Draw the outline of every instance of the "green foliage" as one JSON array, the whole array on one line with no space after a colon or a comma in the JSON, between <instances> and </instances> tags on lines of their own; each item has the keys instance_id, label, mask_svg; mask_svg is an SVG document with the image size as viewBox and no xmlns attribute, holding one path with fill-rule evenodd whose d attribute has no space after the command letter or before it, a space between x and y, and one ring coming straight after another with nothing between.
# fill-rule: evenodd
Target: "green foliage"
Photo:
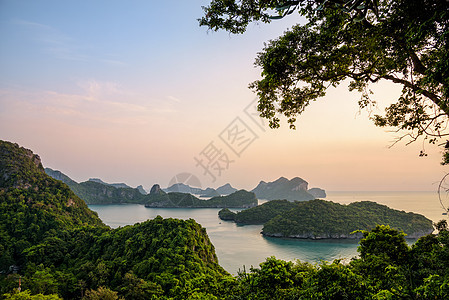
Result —
<instances>
[{"instance_id":1,"label":"green foliage","mask_svg":"<svg viewBox=\"0 0 449 300\"><path fill-rule=\"evenodd\" d=\"M345 238L358 236L352 232L359 230L369 230L373 228L378 224L385 224L397 229L405 231L407 234L419 236L425 235L433 231L432 222L423 216L413 213L408 213L391 209L384 205L366 201L362 202L357 202L345 205L317 199L305 202L297 202L294 208L275 216L265 223L262 231L264 235L276 236L306 238ZM249 209L247 213L251 213Z\"/></svg>"},{"instance_id":2,"label":"green foliage","mask_svg":"<svg viewBox=\"0 0 449 300\"><path fill-rule=\"evenodd\" d=\"M177 299L185 299L201 291L206 295L218 295L222 287L217 283L229 275L218 265L215 250L203 228L193 220L181 220L157 218L142 223L113 230L103 224L96 214L89 210L84 202L75 195L67 185L46 175L37 156L30 151L8 142L0 142L0 177L3 181L0 187L0 277L0 294L9 293L17 287L18 277L11 273L11 266L18 268L23 288L29 290L31 294L57 294L68 299L79 298L86 289L86 299L115 299L122 296L133 299L147 299L165 297Z\"/></svg>"},{"instance_id":3,"label":"green foliage","mask_svg":"<svg viewBox=\"0 0 449 300\"><path fill-rule=\"evenodd\" d=\"M111 290L105 287L100 287L96 290L87 290L85 296L81 299L86 300L115 300L119 299L117 292Z\"/></svg>"},{"instance_id":4,"label":"green foliage","mask_svg":"<svg viewBox=\"0 0 449 300\"><path fill-rule=\"evenodd\" d=\"M387 108L384 116L377 115L372 118L377 126L390 126L405 133L401 138L409 138L410 143L423 135L432 145L448 134L446 126L449 110L448 100L449 92L449 3L444 0L421 1L417 0L353 1L321 1L317 0L289 1L227 1L213 0L208 7L204 7L205 15L199 23L213 30L223 29L233 33L243 33L251 21L271 22L274 8L279 12L279 18L289 14L295 10L306 19L305 24L296 25L275 40L269 41L257 57L255 64L261 68L262 79L253 82L250 86L257 94L259 99L258 109L262 116L270 120L270 127L280 127L279 113L287 117L291 128L295 128L296 119L312 102L325 95L328 88L349 82L349 91L358 91L361 95L359 103L360 108L370 108L376 104L370 98L370 86L382 80L391 82L403 88L402 95ZM444 163L448 162L447 151L444 151Z\"/></svg>"},{"instance_id":5,"label":"green foliage","mask_svg":"<svg viewBox=\"0 0 449 300\"><path fill-rule=\"evenodd\" d=\"M404 238L405 234L393 229L388 226L379 225L370 231L363 231L363 238L360 242L359 250L361 258L364 259L375 256L382 256L383 259L387 259L393 263L399 263L404 260L409 250Z\"/></svg>"},{"instance_id":6,"label":"green foliage","mask_svg":"<svg viewBox=\"0 0 449 300\"><path fill-rule=\"evenodd\" d=\"M318 0L284 1L262 0L247 0L239 1L231 0L225 1L217 0L213 0L208 7L202 7L206 15L199 20L200 26L206 26L215 31L220 29L224 29L232 33L243 33L250 22L257 21L268 23L274 19L279 19L291 14L296 10L303 14L307 10L322 10L325 8L337 9L339 11L351 14L355 20L363 20L368 13L378 15L378 0Z\"/></svg>"},{"instance_id":7,"label":"green foliage","mask_svg":"<svg viewBox=\"0 0 449 300\"><path fill-rule=\"evenodd\" d=\"M307 263L296 262L296 263L279 260L274 257L268 257L266 261L261 263L259 268L250 267L250 272L246 272L246 270L240 271L237 278L239 286L232 292L240 296L238 299L296 299L301 290L303 289L308 278L317 271L313 266Z\"/></svg>"},{"instance_id":8,"label":"green foliage","mask_svg":"<svg viewBox=\"0 0 449 300\"><path fill-rule=\"evenodd\" d=\"M236 214L235 218L235 222L239 224L264 224L278 215L282 215L287 212L291 210L297 206L297 202L292 202L285 200L273 200L264 203L256 207L241 211Z\"/></svg>"},{"instance_id":9,"label":"green foliage","mask_svg":"<svg viewBox=\"0 0 449 300\"><path fill-rule=\"evenodd\" d=\"M438 275L431 275L424 280L424 284L416 289L417 295L423 299L449 299L449 277L443 278Z\"/></svg>"},{"instance_id":10,"label":"green foliage","mask_svg":"<svg viewBox=\"0 0 449 300\"><path fill-rule=\"evenodd\" d=\"M10 143L0 142L0 176L3 180L0 189L0 253L1 257L0 294L2 299L288 299L442 299L449 297L449 233L446 222L439 222L436 226L440 233L421 238L411 248L405 243L404 234L387 226L378 226L370 231L365 231L359 247L360 257L354 259L348 264L323 262L319 265L297 262L288 262L271 257L246 273L245 269L233 278L218 265L215 250L204 229L193 220L164 219L160 217L130 226L114 229L105 226L66 185L45 175L36 156L29 151ZM310 215L326 212L347 220L341 207L326 201L314 200L309 208L306 202L273 201L254 210L259 217L272 216L274 212L291 217L301 206ZM403 222L420 224L422 220L414 215L401 212L391 215L389 209L366 202L346 206L352 215L363 209L392 220L396 217ZM19 281L24 292L17 292ZM331 226L322 219L324 228Z\"/></svg>"},{"instance_id":11,"label":"green foliage","mask_svg":"<svg viewBox=\"0 0 449 300\"><path fill-rule=\"evenodd\" d=\"M33 296L29 290L26 290L22 292L8 293L6 293L2 296L6 299L13 300L61 300L62 298L55 294L49 295L37 294L33 294Z\"/></svg>"},{"instance_id":12,"label":"green foliage","mask_svg":"<svg viewBox=\"0 0 449 300\"><path fill-rule=\"evenodd\" d=\"M367 299L371 298L372 292L370 287L366 283L364 279L361 275L355 273L352 269L336 260L332 264L322 263L317 271L312 274L307 280L305 284L304 289L300 292L302 297L306 299Z\"/></svg>"},{"instance_id":13,"label":"green foliage","mask_svg":"<svg viewBox=\"0 0 449 300\"><path fill-rule=\"evenodd\" d=\"M70 229L76 226L105 226L95 213L89 210L86 204L69 189L67 185L51 178L45 174L42 165L38 156L33 154L30 150L22 148L16 144L0 141L0 214L1 218L0 227L0 271L7 271L11 265L22 265L25 261L22 253L27 249L45 239L49 232L56 230Z\"/></svg>"}]
</instances>

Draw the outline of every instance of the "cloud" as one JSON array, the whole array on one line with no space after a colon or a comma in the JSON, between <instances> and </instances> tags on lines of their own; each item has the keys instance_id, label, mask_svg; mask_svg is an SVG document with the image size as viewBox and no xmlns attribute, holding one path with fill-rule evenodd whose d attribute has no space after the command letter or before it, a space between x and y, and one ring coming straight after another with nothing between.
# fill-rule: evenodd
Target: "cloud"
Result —
<instances>
[{"instance_id":1,"label":"cloud","mask_svg":"<svg viewBox=\"0 0 449 300\"><path fill-rule=\"evenodd\" d=\"M148 125L162 118L169 118L176 110L172 103L165 101L151 98L128 91L115 82L104 82L93 80L78 83L79 93L65 93L52 90L42 91L27 91L16 89L6 89L0 90L0 102L1 114L15 115L19 118L25 118L29 116L53 120L78 124L86 122L92 125L104 126L113 125Z\"/></svg>"},{"instance_id":2,"label":"cloud","mask_svg":"<svg viewBox=\"0 0 449 300\"><path fill-rule=\"evenodd\" d=\"M170 95L168 96L167 97L167 98L177 103L181 103L181 100L180 99Z\"/></svg>"}]
</instances>

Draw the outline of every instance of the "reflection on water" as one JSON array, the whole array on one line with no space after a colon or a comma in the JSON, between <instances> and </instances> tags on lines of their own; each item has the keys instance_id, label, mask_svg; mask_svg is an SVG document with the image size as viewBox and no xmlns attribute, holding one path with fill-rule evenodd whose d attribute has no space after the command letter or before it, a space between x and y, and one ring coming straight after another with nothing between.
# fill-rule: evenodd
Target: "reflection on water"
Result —
<instances>
[{"instance_id":1,"label":"reflection on water","mask_svg":"<svg viewBox=\"0 0 449 300\"><path fill-rule=\"evenodd\" d=\"M349 239L343 240L306 240L284 239L265 237L260 234L263 225L255 225L237 226L234 222L223 221L218 218L219 209L211 208L192 209L176 208L146 208L142 205L127 204L123 205L89 205L91 209L98 212L99 216L105 223L114 228L152 219L159 215L166 218L194 219L206 229L210 239L214 246L221 266L234 275L245 265L247 269L251 266L257 266L268 257L273 256L277 258L290 261L299 260L318 264L321 260L330 261L341 259L345 262L357 255L358 241ZM327 199L344 204L356 201L367 200L385 204L392 208L420 213L431 219L435 222L441 219L441 209L434 193L424 192L329 192ZM414 241L408 241L409 245Z\"/></svg>"},{"instance_id":2,"label":"reflection on water","mask_svg":"<svg viewBox=\"0 0 449 300\"><path fill-rule=\"evenodd\" d=\"M349 239L341 240L303 240L283 239L268 237L264 237L273 249L280 252L289 257L287 260L293 260L298 259L302 261L315 262L320 262L321 260L330 261L337 259L347 260L357 255L358 240Z\"/></svg>"}]
</instances>

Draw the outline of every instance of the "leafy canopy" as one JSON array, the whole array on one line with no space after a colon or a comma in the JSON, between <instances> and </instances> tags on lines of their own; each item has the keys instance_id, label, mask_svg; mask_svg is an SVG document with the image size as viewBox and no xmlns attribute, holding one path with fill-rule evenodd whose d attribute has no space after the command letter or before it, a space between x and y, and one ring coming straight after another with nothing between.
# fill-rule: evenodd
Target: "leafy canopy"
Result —
<instances>
[{"instance_id":1,"label":"leafy canopy","mask_svg":"<svg viewBox=\"0 0 449 300\"><path fill-rule=\"evenodd\" d=\"M270 126L276 128L280 126L279 113L287 117L291 128L295 128L296 117L313 101L325 95L328 88L349 81L349 90L361 92L360 108L370 107L376 103L370 99L370 85L382 80L389 81L402 86L402 94L386 110L385 115L375 115L372 119L377 126L390 126L404 132L402 138L408 137L410 143L422 136L434 144L447 135L449 80L449 2L445 0L310 0L294 1L212 0L208 7L203 7L206 15L198 21L212 30L224 29L232 33L243 33L251 21L270 22L274 19L284 17L296 11L307 19L306 24L298 24L276 39L268 42L256 58L255 65L262 68L262 79L255 81L249 85L257 94L259 99L258 108L262 116L270 120ZM443 163L449 163L449 155L445 154Z\"/></svg>"}]
</instances>

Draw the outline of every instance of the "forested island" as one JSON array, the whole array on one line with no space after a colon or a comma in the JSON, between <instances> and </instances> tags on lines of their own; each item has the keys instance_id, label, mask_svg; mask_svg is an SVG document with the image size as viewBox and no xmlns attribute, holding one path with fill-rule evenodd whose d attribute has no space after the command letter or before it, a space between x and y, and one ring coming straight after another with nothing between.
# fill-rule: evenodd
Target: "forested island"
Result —
<instances>
[{"instance_id":1,"label":"forested island","mask_svg":"<svg viewBox=\"0 0 449 300\"><path fill-rule=\"evenodd\" d=\"M357 202L345 205L323 200L316 199L311 201L291 202L284 200L273 200L256 207L235 213L223 208L219 213L219 217L223 220L232 220L239 224L263 224L262 234L267 236L276 237L318 239L332 239L361 238L363 233L355 231L370 230L379 224L388 225L393 228L405 232L407 238L417 238L433 233L432 221L419 214L391 209L386 206L369 201Z\"/></svg>"},{"instance_id":2,"label":"forested island","mask_svg":"<svg viewBox=\"0 0 449 300\"><path fill-rule=\"evenodd\" d=\"M288 262L271 257L257 267L243 268L236 277L228 274L218 263L214 247L210 241L204 228L193 220L164 219L160 217L130 226L112 229L105 225L67 185L46 175L38 156L31 151L12 143L0 141L0 257L0 294L3 299L206 299L446 299L449 295L449 233L446 222L442 221L436 225L439 234L430 234L420 239L410 247L406 244L403 233L388 226L378 225L370 231L363 231L359 249L360 257L354 258L346 265L337 260L331 263L324 262L317 266L304 262ZM281 214L288 218L288 212ZM371 213L381 214L382 210ZM17 290L20 282L21 291Z\"/></svg>"}]
</instances>

